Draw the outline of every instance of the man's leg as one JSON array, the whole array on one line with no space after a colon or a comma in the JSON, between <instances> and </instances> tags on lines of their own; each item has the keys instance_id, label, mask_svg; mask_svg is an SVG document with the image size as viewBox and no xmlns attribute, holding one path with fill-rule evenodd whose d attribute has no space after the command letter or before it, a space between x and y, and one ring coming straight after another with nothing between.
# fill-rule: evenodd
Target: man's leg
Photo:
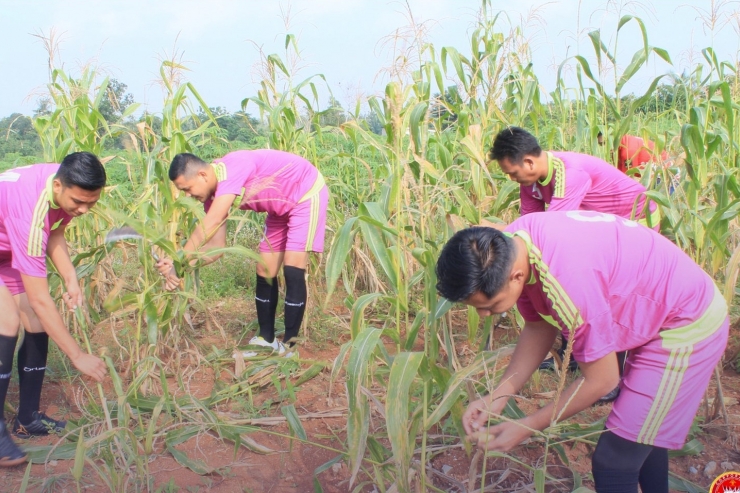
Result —
<instances>
[{"instance_id":1,"label":"man's leg","mask_svg":"<svg viewBox=\"0 0 740 493\"><path fill-rule=\"evenodd\" d=\"M3 276L0 274L0 313L4 314L0 318L0 467L6 467L15 466L26 461L27 455L19 449L10 436L4 416L5 401L12 371L13 357L18 335L20 319L17 308L10 291L3 282Z\"/></svg>"},{"instance_id":2,"label":"man's leg","mask_svg":"<svg viewBox=\"0 0 740 493\"><path fill-rule=\"evenodd\" d=\"M66 422L53 420L40 411L40 402L47 361L49 338L29 303L26 293L21 293L13 297L20 312L21 322L25 330L24 338L18 354L19 392L19 408L13 432L20 436L45 435L51 431L58 432L65 428Z\"/></svg>"},{"instance_id":3,"label":"man's leg","mask_svg":"<svg viewBox=\"0 0 740 493\"><path fill-rule=\"evenodd\" d=\"M261 255L264 265L261 263L257 265L255 296L255 301L259 327L259 336L269 343L274 341L276 311L278 303L279 290L277 273L283 260L284 252L262 252Z\"/></svg>"},{"instance_id":4,"label":"man's leg","mask_svg":"<svg viewBox=\"0 0 740 493\"><path fill-rule=\"evenodd\" d=\"M264 345L269 344L275 349L279 349L275 339L275 316L278 302L279 290L277 275L282 264L288 233L288 219L283 216L276 216L268 214L265 220L265 227L263 239L259 246L261 262L257 264L256 273L255 302L259 326L259 336L250 340L250 344ZM245 354L251 356L257 354L250 352Z\"/></svg>"},{"instance_id":5,"label":"man's leg","mask_svg":"<svg viewBox=\"0 0 740 493\"><path fill-rule=\"evenodd\" d=\"M594 405L603 404L615 401L621 392L621 388L618 384L614 389L605 395L600 398ZM626 355L626 352L624 351L616 353L619 370L620 380L623 376L624 372L624 367Z\"/></svg>"},{"instance_id":6,"label":"man's leg","mask_svg":"<svg viewBox=\"0 0 740 493\"><path fill-rule=\"evenodd\" d=\"M619 433L622 443L628 443L616 454L625 459L643 454L637 449L648 450L636 474L630 472L628 477L639 480L644 490L659 493L668 491L667 449L679 449L683 446L713 372L725 349L729 330L729 320L717 321L727 314L722 294L717 291L713 302L702 317L707 323L689 325L662 331L651 341L629 351L621 386L622 391L607 420L606 427ZM598 458L596 452L593 459L595 480L597 476L597 468L608 469L620 465L620 459L612 459L610 453ZM601 478L606 481L610 478L602 474Z\"/></svg>"},{"instance_id":7,"label":"man's leg","mask_svg":"<svg viewBox=\"0 0 740 493\"><path fill-rule=\"evenodd\" d=\"M11 294L7 287L3 285L0 280L0 311L3 315L0 318L0 419L4 419L4 411L5 401L11 377L13 359L18 336L20 321L18 310Z\"/></svg>"},{"instance_id":8,"label":"man's leg","mask_svg":"<svg viewBox=\"0 0 740 493\"><path fill-rule=\"evenodd\" d=\"M554 357L550 356L542 362L539 366L539 370L550 371L554 371L557 364ZM568 342L562 334L560 336L561 343L561 347L556 351L561 360L564 360L564 357ZM574 371L578 369L578 365L572 354L568 366L568 371Z\"/></svg>"},{"instance_id":9,"label":"man's leg","mask_svg":"<svg viewBox=\"0 0 740 493\"><path fill-rule=\"evenodd\" d=\"M624 369L627 351L617 352L616 354L619 367L619 372L620 378L623 377L624 373Z\"/></svg>"},{"instance_id":10,"label":"man's leg","mask_svg":"<svg viewBox=\"0 0 740 493\"><path fill-rule=\"evenodd\" d=\"M285 333L283 341L292 347L295 343L289 343L291 339L297 336L303 320L308 296L306 280L306 270L310 252L323 252L324 240L326 225L326 212L328 204L328 190L325 185L318 193L296 206L289 216L285 258L284 263L284 275L286 283L285 318Z\"/></svg>"},{"instance_id":11,"label":"man's leg","mask_svg":"<svg viewBox=\"0 0 740 493\"><path fill-rule=\"evenodd\" d=\"M646 493L669 493L669 487L667 479L669 471L668 458L668 449L657 447L653 447L653 449L644 462L639 474L639 483L642 491Z\"/></svg>"},{"instance_id":12,"label":"man's leg","mask_svg":"<svg viewBox=\"0 0 740 493\"><path fill-rule=\"evenodd\" d=\"M309 252L300 252L290 251L285 253L285 264L283 268L286 286L285 309L285 331L283 342L288 343L293 338L297 336L302 323L305 311L307 299L306 270L309 256Z\"/></svg>"},{"instance_id":13,"label":"man's leg","mask_svg":"<svg viewBox=\"0 0 740 493\"><path fill-rule=\"evenodd\" d=\"M637 443L618 436L610 431L606 431L599 438L596 449L592 458L592 471L595 483L596 493L637 493L640 473L647 458L653 450L654 446ZM667 484L667 470L663 481Z\"/></svg>"}]
</instances>

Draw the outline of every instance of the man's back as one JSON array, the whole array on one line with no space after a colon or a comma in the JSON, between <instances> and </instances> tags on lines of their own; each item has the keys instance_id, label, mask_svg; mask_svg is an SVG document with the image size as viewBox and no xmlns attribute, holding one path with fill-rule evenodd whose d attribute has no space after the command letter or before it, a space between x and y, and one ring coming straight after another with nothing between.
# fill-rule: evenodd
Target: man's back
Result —
<instances>
[{"instance_id":1,"label":"man's back","mask_svg":"<svg viewBox=\"0 0 740 493\"><path fill-rule=\"evenodd\" d=\"M243 195L239 208L269 213L279 216L287 214L314 185L319 174L317 169L307 160L294 154L275 150L262 149L260 150L231 152L214 163L219 181L215 197L225 194ZM206 210L210 204L210 200L206 205Z\"/></svg>"},{"instance_id":2,"label":"man's back","mask_svg":"<svg viewBox=\"0 0 740 493\"><path fill-rule=\"evenodd\" d=\"M506 228L510 232L524 231L529 237L534 248L529 253L539 282L526 286L518 305L525 319L536 320L542 315L551 316L561 328L567 330L579 319L583 325L576 330L574 353L577 361L591 362L611 350L620 351L636 347L655 337L660 330L685 326L698 319L712 301L715 288L712 279L682 251L663 236L632 221L610 215L584 211L533 214L520 218Z\"/></svg>"},{"instance_id":3,"label":"man's back","mask_svg":"<svg viewBox=\"0 0 740 493\"><path fill-rule=\"evenodd\" d=\"M634 215L638 218L644 217L645 195L645 188L635 180L626 176L604 161L594 156L571 152L552 152L551 174L544 183L540 182L533 186L522 186L520 190L522 216L531 212L548 211L587 210L612 214L630 219ZM655 204L651 204L651 210L655 210Z\"/></svg>"}]
</instances>

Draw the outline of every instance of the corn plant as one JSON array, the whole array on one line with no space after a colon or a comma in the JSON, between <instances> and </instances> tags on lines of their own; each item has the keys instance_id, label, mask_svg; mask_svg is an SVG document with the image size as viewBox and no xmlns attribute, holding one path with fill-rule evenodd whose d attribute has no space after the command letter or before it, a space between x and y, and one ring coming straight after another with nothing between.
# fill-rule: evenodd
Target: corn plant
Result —
<instances>
[{"instance_id":1,"label":"corn plant","mask_svg":"<svg viewBox=\"0 0 740 493\"><path fill-rule=\"evenodd\" d=\"M561 125L552 127L545 121L554 111L541 102L537 79L522 53L506 50L516 43L495 30L496 17L484 18L471 37L472 55L444 47L438 60L433 46L425 49L426 59L408 80L391 80L382 97L367 101L386 131L383 138L350 121L346 130L350 140L373 150L381 162L374 175L384 177L374 199L359 204L356 216L348 218L335 234L326 268L328 298L341 278L347 291L347 306L351 307L350 341L343 346L334 366L337 371L348 356L347 388L350 407L347 443L353 481L364 471L378 487L410 491L415 487L434 489L426 475L428 433L448 415L459 431L463 396L472 397L470 385L499 355L465 366L459 360L449 316L450 305L435 295L434 263L438 250L456 227L477 223L484 216L510 219L518 185L503 180L486 162L485 150L495 133L507 124L520 124L543 130L548 147L590 151L611 157L622 135L641 125L643 135L657 141L657 151L668 147L668 140L644 126L637 113L654 95L663 76L654 78L643 95L627 101L621 93L626 83L644 67L651 53L670 63L669 52L649 45L645 26L638 17L622 16L616 31L633 24L643 33L643 45L626 68L617 71L616 47L606 47L598 30L589 34L596 58L597 71L580 55L575 58L579 88L569 89L561 78L553 95ZM715 273L729 258L736 240L732 226L738 213L735 174L719 161L706 162L713 152L728 145L733 169L736 157L733 103L728 83L719 72L732 66L713 63L718 81L710 87L710 98L691 110L680 140L686 154L688 178L675 194L693 193L696 197L678 205L668 198L675 170L648 169L643 176L650 199L658 202L668 215L667 231L684 249L705 251L696 259ZM543 444L545 465L551 449L562 457L564 441L594 435L591 428L576 431L559 424L536 436ZM481 339L480 323L490 330L492 320L480 321L474 310L468 309L468 341L476 343ZM545 466L528 468L537 492L543 492L547 482L555 480ZM386 426L375 436L369 433L371 409L380 405L386 396L381 414ZM390 309L379 325L367 322L366 311L377 302ZM611 142L604 153L595 146L595 134L602 127ZM614 69L614 95L600 78L607 64ZM358 270L367 270L373 282L358 286ZM448 76L457 80L455 91L446 90L441 81ZM380 342L384 339L397 347L394 355ZM445 97L432 98L431 88L435 86ZM356 297L358 287L376 291ZM381 439L388 439L391 449L379 446ZM514 408L508 408L510 418L520 416ZM574 473L573 484L579 484L581 478Z\"/></svg>"},{"instance_id":2,"label":"corn plant","mask_svg":"<svg viewBox=\"0 0 740 493\"><path fill-rule=\"evenodd\" d=\"M315 78L323 79L322 75L312 76L296 83L294 79L297 71L296 67L300 62L300 58L296 35L288 34L285 40L285 54L282 58L276 54L266 55L260 51L261 58L258 70L261 78L260 86L256 96L245 98L242 102L242 108L245 112L251 103L257 106L269 129L268 137L269 147L301 155L314 163L316 152L314 135L316 130L321 130L317 125L319 113L316 109L318 105L318 96Z\"/></svg>"},{"instance_id":3,"label":"corn plant","mask_svg":"<svg viewBox=\"0 0 740 493\"><path fill-rule=\"evenodd\" d=\"M484 143L497 128L490 125L490 110L475 97L495 102L494 88L480 73L480 66L488 66L494 74L500 69L496 61L501 37L487 23L474 33L474 46L492 47L493 53L476 51L473 60L452 49L442 51L442 62L437 60L433 48L425 52L429 57L412 75L410 82L393 81L387 85L383 99L371 99L368 103L386 129L385 139L378 138L359 126L352 128L353 135L361 136L381 157L385 176L377 201L361 203L357 216L347 220L335 237L327 268L327 285L329 293L340 276L348 274L343 267L350 255L373 260L366 267L373 269L382 293L371 293L358 298L353 302L351 329L353 341L345 346L337 361L349 350L348 389L351 410L348 427L349 456L354 479L360 470L363 451L367 443L369 404L364 391L373 374L387 394L385 417L395 470L374 467L375 478L392 477L398 491L410 491L412 482L408 472L414 454L413 437L421 433L422 444L419 475L422 488L431 486L426 477L426 436L444 414L429 420L430 407L460 368L452 330L446 318L450 305L436 296L434 266L438 248L451 233L450 218L458 218L476 225L483 217L501 215L514 198L517 188L514 184L497 182L488 170ZM469 102L444 99L444 110L430 109L431 88L435 82L442 93L445 89L440 80L448 67L461 82ZM363 320L364 309L373 301L382 301L392 309L383 329L368 327ZM510 88L509 97L533 98L528 85L520 81ZM382 334L395 343L399 354L391 357L377 341ZM422 306L412 310L410 299L412 293L422 295ZM450 398L448 410L454 408L458 417L462 414L461 401ZM454 125L439 117L442 111L459 116ZM469 325L469 338L475 339L478 333L477 320ZM414 348L420 337L424 343L424 352L403 352ZM370 446L373 461L384 460L383 454ZM489 126L472 124L483 119ZM531 80L531 70L521 78ZM415 396L412 410L408 397Z\"/></svg>"},{"instance_id":4,"label":"corn plant","mask_svg":"<svg viewBox=\"0 0 740 493\"><path fill-rule=\"evenodd\" d=\"M654 78L643 95L626 104L622 94L624 87L646 64L651 53L671 64L671 58L666 50L649 45L647 31L643 22L640 18L629 15L625 15L620 18L611 50L603 41L599 29L588 34L592 44L596 60L595 73L585 56L578 55L574 58L578 61L577 71L581 92L585 92L582 81L583 75L594 85L595 91L600 98L601 108L599 114L587 113L591 118L598 117L598 121L586 121L592 129L591 133L602 124L604 128L604 135L607 142L607 152L618 148L621 137L632 127L635 110L649 100L663 76L659 76ZM621 30L630 23L637 24L642 36L643 46L634 53L631 62L620 72L615 57ZM613 74L614 95L611 95L607 90L602 74L610 70ZM606 123L610 121L616 122L613 128Z\"/></svg>"},{"instance_id":5,"label":"corn plant","mask_svg":"<svg viewBox=\"0 0 740 493\"><path fill-rule=\"evenodd\" d=\"M112 403L98 386L97 399L92 392L80 398L84 416L65 438L73 442L30 450L34 461L44 461L53 458L74 458L72 476L79 485L85 468L91 468L110 491L149 491L147 455L152 454L154 442L162 437L172 455L184 466L202 474L209 472L174 447L183 441L220 425L220 420L211 414L209 424L198 416L211 405L200 401L178 402L171 397L167 375L177 375L177 387L186 393L182 373L189 362L181 357L183 348L190 348L193 344L181 335L183 327L192 326L189 310L192 305L199 306L213 326L219 326L197 295L197 271L177 256L182 232L189 233L203 213L191 200L178 196L167 175L168 166L174 154L193 150L215 138L215 122L205 103L191 84L181 82L181 72L186 69L176 60L162 62L160 73L165 94L160 132L153 132L153 115L148 115L134 128L115 128L117 132L127 131L132 149L123 157L133 184L134 196L118 187L109 187L91 213L75 221L67 230L67 238L72 248L72 259L89 303L91 319L98 321L104 316L120 320L130 329L128 337L117 340L125 379L110 357L106 357L116 396ZM45 145L46 159L58 161L69 152L87 150L105 158L105 142L114 132L96 109L106 91L107 78L98 85L96 71L87 66L78 80L60 68L52 68L49 92L54 106L51 115L39 115L34 123ZM184 290L166 294L153 266L152 247L180 260L185 277ZM112 248L103 242L106 231L124 225L131 225L145 237L142 241ZM76 331L92 351L89 340L93 335L85 318L78 315L67 319L77 321ZM257 255L238 245L221 250L257 259ZM254 443L240 437L244 431L223 431L224 437L242 443ZM158 428L165 413L175 429L165 433ZM51 276L52 293L61 293L61 279ZM207 121L197 119L193 102L207 115ZM152 406L147 408L145 395L156 395ZM136 272L125 268L132 262L141 266Z\"/></svg>"}]
</instances>

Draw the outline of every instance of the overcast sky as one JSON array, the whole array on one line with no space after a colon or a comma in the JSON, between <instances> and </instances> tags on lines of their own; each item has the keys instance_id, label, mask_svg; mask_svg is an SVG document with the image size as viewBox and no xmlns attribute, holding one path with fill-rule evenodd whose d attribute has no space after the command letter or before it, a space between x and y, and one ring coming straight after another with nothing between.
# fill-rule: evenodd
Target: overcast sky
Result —
<instances>
[{"instance_id":1,"label":"overcast sky","mask_svg":"<svg viewBox=\"0 0 740 493\"><path fill-rule=\"evenodd\" d=\"M469 53L469 38L481 0L295 0L291 2L274 0L38 0L0 1L0 118L13 112L32 113L39 93L48 79L47 56L41 41L32 34L49 33L52 28L62 36L61 57L65 68L75 74L82 64L94 60L105 72L127 84L135 99L151 111L160 111L162 95L154 81L158 76L160 60L176 46L190 70L188 77L210 106L221 106L233 111L239 109L241 100L256 93L254 70L259 45L267 53L284 54L285 33L296 33L305 63L300 75L324 74L333 93L346 108L360 91L365 94L381 92L388 78L380 70L389 65L391 53L386 42L387 36L409 24L407 4L417 23L427 22L428 38L438 51L444 46L453 46L465 55ZM683 71L699 62L702 48L712 45L722 59L735 62L739 53L738 17L731 10L740 10L739 2L702 0L613 1L601 0L557 0L548 2L531 0L492 0L493 10L508 9L499 26L507 33L512 25L522 25L532 47L535 70L546 90L551 90L558 64L568 56L582 54L590 58L593 52L587 32L600 28L606 41L612 44L619 16L628 13L640 16L646 23L650 44L669 50L674 66L653 60L629 89L639 91L658 74ZM641 42L637 25L627 25L619 36L618 60L626 66ZM717 11L715 26L709 25L713 6Z\"/></svg>"}]
</instances>

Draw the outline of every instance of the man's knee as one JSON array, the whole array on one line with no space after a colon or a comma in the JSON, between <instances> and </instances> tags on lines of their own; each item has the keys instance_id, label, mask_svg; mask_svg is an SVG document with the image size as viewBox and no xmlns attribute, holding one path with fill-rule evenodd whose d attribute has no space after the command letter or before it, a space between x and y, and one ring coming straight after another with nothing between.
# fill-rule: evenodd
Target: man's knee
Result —
<instances>
[{"instance_id":1,"label":"man's knee","mask_svg":"<svg viewBox=\"0 0 740 493\"><path fill-rule=\"evenodd\" d=\"M267 278L273 278L277 276L284 258L284 252L260 252L261 262L257 263L256 270L258 275Z\"/></svg>"},{"instance_id":2,"label":"man's knee","mask_svg":"<svg viewBox=\"0 0 740 493\"><path fill-rule=\"evenodd\" d=\"M17 335L19 331L20 325L20 317L19 313L17 309L8 309L0 318L0 335L12 337Z\"/></svg>"},{"instance_id":3,"label":"man's knee","mask_svg":"<svg viewBox=\"0 0 740 493\"><path fill-rule=\"evenodd\" d=\"M309 257L310 259L310 252L298 251L286 251L284 259L284 266L289 266L304 270L307 268Z\"/></svg>"},{"instance_id":4,"label":"man's knee","mask_svg":"<svg viewBox=\"0 0 740 493\"><path fill-rule=\"evenodd\" d=\"M45 332L43 327L36 313L31 306L26 293L22 293L15 296L17 306L19 311L20 323L26 332L37 333Z\"/></svg>"},{"instance_id":5,"label":"man's knee","mask_svg":"<svg viewBox=\"0 0 740 493\"><path fill-rule=\"evenodd\" d=\"M20 327L20 317L19 308L16 299L19 295L13 295L9 289L0 283L0 335L12 337L17 335Z\"/></svg>"}]
</instances>

